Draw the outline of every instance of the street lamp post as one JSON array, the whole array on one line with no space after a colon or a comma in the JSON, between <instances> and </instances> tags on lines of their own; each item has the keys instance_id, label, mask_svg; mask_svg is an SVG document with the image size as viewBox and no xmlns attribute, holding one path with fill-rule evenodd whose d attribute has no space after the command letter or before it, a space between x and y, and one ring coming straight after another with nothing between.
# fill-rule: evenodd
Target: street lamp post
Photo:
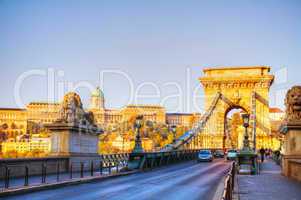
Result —
<instances>
[{"instance_id":1,"label":"street lamp post","mask_svg":"<svg viewBox=\"0 0 301 200\"><path fill-rule=\"evenodd\" d=\"M142 127L143 117L142 115L138 115L136 118L134 126L134 128L136 132L135 145L133 151L130 153L127 168L126 166L127 170L130 170L141 169L145 155L144 151L142 147L142 144L140 132L140 128Z\"/></svg>"},{"instance_id":2,"label":"street lamp post","mask_svg":"<svg viewBox=\"0 0 301 200\"><path fill-rule=\"evenodd\" d=\"M124 144L124 138L125 136L123 132L122 137L122 153L125 153Z\"/></svg>"},{"instance_id":3,"label":"street lamp post","mask_svg":"<svg viewBox=\"0 0 301 200\"><path fill-rule=\"evenodd\" d=\"M142 115L138 115L136 118L135 124L134 127L136 131L135 145L133 151L131 152L136 153L142 153L145 151L143 151L141 138L140 131L141 126L142 128L142 123L143 117Z\"/></svg>"},{"instance_id":4,"label":"street lamp post","mask_svg":"<svg viewBox=\"0 0 301 200\"><path fill-rule=\"evenodd\" d=\"M176 130L177 126L176 125L172 125L171 128L171 130L173 134L173 142L171 143L175 144L176 140Z\"/></svg>"},{"instance_id":5,"label":"street lamp post","mask_svg":"<svg viewBox=\"0 0 301 200\"><path fill-rule=\"evenodd\" d=\"M241 150L237 155L238 171L239 173L243 174L247 173L248 174L256 174L257 172L256 156L257 156L255 152L250 148L250 144L248 131L249 123L249 114L245 113L241 115L241 116L243 120L243 125L245 129L243 144L243 148Z\"/></svg>"},{"instance_id":6,"label":"street lamp post","mask_svg":"<svg viewBox=\"0 0 301 200\"><path fill-rule=\"evenodd\" d=\"M243 124L243 125L245 129L245 131L243 143L243 150L250 150L249 137L248 133L249 121L249 114L246 113L242 114Z\"/></svg>"}]
</instances>

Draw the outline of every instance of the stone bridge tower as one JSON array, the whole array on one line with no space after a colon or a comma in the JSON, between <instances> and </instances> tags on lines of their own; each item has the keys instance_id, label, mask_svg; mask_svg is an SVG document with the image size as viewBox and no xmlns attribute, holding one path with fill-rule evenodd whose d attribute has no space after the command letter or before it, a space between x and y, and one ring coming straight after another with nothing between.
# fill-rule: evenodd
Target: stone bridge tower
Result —
<instances>
[{"instance_id":1,"label":"stone bridge tower","mask_svg":"<svg viewBox=\"0 0 301 200\"><path fill-rule=\"evenodd\" d=\"M215 114L209 119L215 122L214 133L209 133L215 136L215 142L219 143L220 147L225 147L225 141L226 137L225 130L225 124L227 113L233 109L239 108L248 113L251 114L251 128L256 127L254 131L256 132L257 146L258 147L268 142L270 132L269 113L269 107L268 103L270 86L273 82L274 76L270 74L270 67L264 66L250 66L246 67L229 67L209 68L203 69L204 76L199 79L204 88L205 98L205 110L208 110L215 96L219 92L228 99L231 100L231 105L224 102L218 103L215 109ZM252 100L256 93L257 100Z\"/></svg>"}]
</instances>

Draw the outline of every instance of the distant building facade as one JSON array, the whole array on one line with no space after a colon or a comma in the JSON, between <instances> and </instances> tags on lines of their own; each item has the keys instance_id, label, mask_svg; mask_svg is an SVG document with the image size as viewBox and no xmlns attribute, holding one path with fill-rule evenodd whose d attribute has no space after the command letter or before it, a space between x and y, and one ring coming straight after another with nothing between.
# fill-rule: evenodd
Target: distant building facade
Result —
<instances>
[{"instance_id":1,"label":"distant building facade","mask_svg":"<svg viewBox=\"0 0 301 200\"><path fill-rule=\"evenodd\" d=\"M16 141L12 139L9 140L2 143L2 153L5 154L14 151L18 153L27 153L35 151L40 151L45 153L49 153L51 148L50 144L51 146L50 138L33 138L24 140L26 139L20 141Z\"/></svg>"},{"instance_id":2,"label":"distant building facade","mask_svg":"<svg viewBox=\"0 0 301 200\"><path fill-rule=\"evenodd\" d=\"M269 107L269 116L271 121L282 121L284 118L285 113L279 108L275 107L271 107L270 109Z\"/></svg>"},{"instance_id":3,"label":"distant building facade","mask_svg":"<svg viewBox=\"0 0 301 200\"><path fill-rule=\"evenodd\" d=\"M167 113L166 116L166 124L171 125L179 126L190 127L195 123L199 121L201 117L201 114L199 113Z\"/></svg>"},{"instance_id":4,"label":"distant building facade","mask_svg":"<svg viewBox=\"0 0 301 200\"><path fill-rule=\"evenodd\" d=\"M283 135L279 133L279 129L283 119L284 119L285 115L285 112L281 110L282 109L275 107L273 107L269 109L270 115L271 133L272 136L271 143L277 145L277 146L281 146L279 142L283 140Z\"/></svg>"},{"instance_id":5,"label":"distant building facade","mask_svg":"<svg viewBox=\"0 0 301 200\"><path fill-rule=\"evenodd\" d=\"M30 102L26 107L26 116L28 121L36 122L37 123L41 123L45 124L52 123L57 119L59 114L60 104L58 103L38 102Z\"/></svg>"},{"instance_id":6,"label":"distant building facade","mask_svg":"<svg viewBox=\"0 0 301 200\"><path fill-rule=\"evenodd\" d=\"M4 140L9 138L13 138L26 134L27 126L27 116L26 111L25 109L9 108L0 108L0 142Z\"/></svg>"},{"instance_id":7,"label":"distant building facade","mask_svg":"<svg viewBox=\"0 0 301 200\"><path fill-rule=\"evenodd\" d=\"M95 119L98 125L103 126L101 127L113 126L119 123L133 120L137 115L144 115L144 120L148 120L153 121L159 123L165 123L165 111L164 107L155 105L128 105L123 108L119 110L115 109L105 109L105 101L103 93L98 86L95 91L93 91L91 95L90 102L89 111L93 112Z\"/></svg>"}]
</instances>

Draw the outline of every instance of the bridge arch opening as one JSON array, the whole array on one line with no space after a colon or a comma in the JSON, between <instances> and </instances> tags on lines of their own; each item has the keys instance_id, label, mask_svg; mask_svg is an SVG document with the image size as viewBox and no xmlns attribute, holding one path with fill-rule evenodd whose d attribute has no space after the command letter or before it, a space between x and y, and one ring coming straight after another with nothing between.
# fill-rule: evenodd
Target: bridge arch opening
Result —
<instances>
[{"instance_id":1,"label":"bridge arch opening","mask_svg":"<svg viewBox=\"0 0 301 200\"><path fill-rule=\"evenodd\" d=\"M246 113L250 114L247 109L242 106L238 105L232 105L234 106L230 106L225 110L224 117L224 128L223 145L223 149L238 149L241 144L241 133L243 132L241 115L242 113Z\"/></svg>"}]
</instances>

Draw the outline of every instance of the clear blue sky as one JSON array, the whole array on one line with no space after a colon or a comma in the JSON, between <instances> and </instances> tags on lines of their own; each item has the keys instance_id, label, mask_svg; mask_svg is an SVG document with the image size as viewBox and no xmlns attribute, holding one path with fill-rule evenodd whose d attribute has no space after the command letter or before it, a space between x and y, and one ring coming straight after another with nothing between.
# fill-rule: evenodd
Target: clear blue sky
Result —
<instances>
[{"instance_id":1,"label":"clear blue sky","mask_svg":"<svg viewBox=\"0 0 301 200\"><path fill-rule=\"evenodd\" d=\"M235 1L231 0L185 1L168 0L162 1L132 1L128 0L86 1L66 1L60 0L28 1L0 0L0 63L1 75L0 84L1 90L0 107L17 107L14 96L14 89L16 81L21 74L33 69L46 70L52 67L57 75L58 70L64 71L64 76L57 76L54 88L60 87L56 83L85 81L95 86L99 85L99 72L103 70L121 70L132 78L135 90L142 82L152 82L157 85L161 93L159 99L143 99L138 103L157 103L165 97L177 91L176 87L165 85L169 82L177 82L185 94L182 105L177 111L188 112L197 110L192 106L186 107L193 102L189 97L192 93L192 89L186 88L187 82L186 69L190 68L189 82L192 88L199 84L197 78L201 76L203 68L211 66L252 65L267 65L272 66L272 72L277 75L275 83L272 87L270 105L282 106L285 90L292 85L301 84L300 76L301 70L301 1L295 0L280 1L270 0ZM128 101L129 85L124 78L117 75L107 74L103 87L106 99L106 106L110 108L122 107ZM22 100L25 104L31 101L47 101L47 79L43 76L33 76L24 81L21 88L21 94ZM79 92L85 105L88 106L89 94L88 88L78 88ZM154 94L155 90L151 85L141 88L141 93L148 94ZM174 111L176 101L170 100L166 106L169 111ZM56 93L55 100L61 96ZM202 106L202 98L198 102Z\"/></svg>"}]
</instances>

